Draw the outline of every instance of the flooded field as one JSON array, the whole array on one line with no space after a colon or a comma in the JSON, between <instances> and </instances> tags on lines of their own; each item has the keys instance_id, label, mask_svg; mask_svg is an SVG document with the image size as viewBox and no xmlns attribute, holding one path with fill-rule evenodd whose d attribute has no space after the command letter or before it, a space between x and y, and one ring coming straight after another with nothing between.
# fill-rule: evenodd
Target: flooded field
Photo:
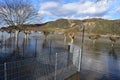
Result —
<instances>
[{"instance_id":1,"label":"flooded field","mask_svg":"<svg viewBox=\"0 0 120 80\"><path fill-rule=\"evenodd\" d=\"M10 36L6 33L4 33L4 37L1 32L0 34L0 73L0 80L65 80L79 80L78 78L81 80L120 80L120 46L119 41L116 43L114 47L111 47L111 41L108 39L98 39L96 43L96 44L93 45L91 40L87 38L85 38L84 44L84 48L83 52L81 69L80 74L79 72L80 77L77 77L71 76L77 73L78 69L79 68L75 65L76 63L76 53L71 53L68 49L68 45L69 41L68 38L66 44L64 44L63 36L59 35L49 35L47 39L44 39L44 38L43 34L39 33L32 33L29 37L28 39L25 39L23 33L20 33L18 41L14 36L15 35ZM77 49L81 48L81 39L82 38L78 37L75 41L75 45L79 47Z\"/></svg>"}]
</instances>

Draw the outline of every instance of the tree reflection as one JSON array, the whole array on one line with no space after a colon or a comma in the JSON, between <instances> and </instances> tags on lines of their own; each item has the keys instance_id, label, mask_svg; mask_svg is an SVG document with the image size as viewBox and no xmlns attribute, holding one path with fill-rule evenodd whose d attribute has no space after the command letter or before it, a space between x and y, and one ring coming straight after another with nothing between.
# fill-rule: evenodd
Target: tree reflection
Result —
<instances>
[{"instance_id":1,"label":"tree reflection","mask_svg":"<svg viewBox=\"0 0 120 80\"><path fill-rule=\"evenodd\" d=\"M115 59L117 59L117 55L113 46L109 52L109 56L110 56Z\"/></svg>"},{"instance_id":2,"label":"tree reflection","mask_svg":"<svg viewBox=\"0 0 120 80\"><path fill-rule=\"evenodd\" d=\"M4 38L3 31L1 35L1 40L5 39Z\"/></svg>"},{"instance_id":3,"label":"tree reflection","mask_svg":"<svg viewBox=\"0 0 120 80\"><path fill-rule=\"evenodd\" d=\"M2 32L0 40L0 47L3 47L3 43L4 37L3 32Z\"/></svg>"},{"instance_id":4,"label":"tree reflection","mask_svg":"<svg viewBox=\"0 0 120 80\"><path fill-rule=\"evenodd\" d=\"M19 45L18 44L19 40L19 36L18 34L15 38L15 47L14 52L18 54L19 52Z\"/></svg>"},{"instance_id":5,"label":"tree reflection","mask_svg":"<svg viewBox=\"0 0 120 80\"><path fill-rule=\"evenodd\" d=\"M100 43L98 42L95 43L97 44L92 44L92 46L88 47L91 49L96 52L99 52L100 50Z\"/></svg>"},{"instance_id":6,"label":"tree reflection","mask_svg":"<svg viewBox=\"0 0 120 80\"><path fill-rule=\"evenodd\" d=\"M10 37L6 39L6 46L7 48L11 48L12 46L12 38Z\"/></svg>"},{"instance_id":7,"label":"tree reflection","mask_svg":"<svg viewBox=\"0 0 120 80\"><path fill-rule=\"evenodd\" d=\"M118 59L117 55L114 48L112 47L109 52L108 55L109 53L108 60L108 74L110 79L108 80L113 80L114 77L116 79L114 80L118 80L120 77L118 77L120 71L119 70L119 64L117 59Z\"/></svg>"},{"instance_id":8,"label":"tree reflection","mask_svg":"<svg viewBox=\"0 0 120 80\"><path fill-rule=\"evenodd\" d=\"M44 39L43 42L43 48L46 48L48 46L48 42L47 39Z\"/></svg>"},{"instance_id":9,"label":"tree reflection","mask_svg":"<svg viewBox=\"0 0 120 80\"><path fill-rule=\"evenodd\" d=\"M26 53L27 54L31 52L30 48L31 44L30 46L31 40L28 38L29 39L23 38L22 44L22 48L21 46L23 55L24 57Z\"/></svg>"}]
</instances>

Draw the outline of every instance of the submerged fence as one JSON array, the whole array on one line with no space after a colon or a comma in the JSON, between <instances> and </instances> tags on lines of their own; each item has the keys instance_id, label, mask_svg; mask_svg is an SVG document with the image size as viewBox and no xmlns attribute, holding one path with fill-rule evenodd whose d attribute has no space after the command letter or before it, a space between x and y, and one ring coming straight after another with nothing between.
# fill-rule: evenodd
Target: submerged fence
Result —
<instances>
[{"instance_id":1,"label":"submerged fence","mask_svg":"<svg viewBox=\"0 0 120 80\"><path fill-rule=\"evenodd\" d=\"M0 64L0 80L63 80L70 76L78 71L79 67L79 57L80 53L79 51L79 47L72 46L70 49L69 53L67 52L63 52L51 54L39 55L35 58L31 58L18 61L3 63L5 64Z\"/></svg>"}]
</instances>

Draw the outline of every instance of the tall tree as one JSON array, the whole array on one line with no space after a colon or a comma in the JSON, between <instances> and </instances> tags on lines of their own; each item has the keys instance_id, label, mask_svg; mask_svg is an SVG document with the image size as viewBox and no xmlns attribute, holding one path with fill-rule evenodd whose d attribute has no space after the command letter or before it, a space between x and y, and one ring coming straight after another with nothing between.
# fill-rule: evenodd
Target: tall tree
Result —
<instances>
[{"instance_id":1,"label":"tall tree","mask_svg":"<svg viewBox=\"0 0 120 80\"><path fill-rule=\"evenodd\" d=\"M39 16L37 15L37 11L36 9L32 3L31 0L0 0L0 20L2 21L0 21L3 25L4 22L4 25L12 27L12 29L15 29L16 39L17 44L18 43L18 39L19 31L24 28L22 28L24 24L29 24L33 23L37 20L38 22L38 18Z\"/></svg>"},{"instance_id":2,"label":"tall tree","mask_svg":"<svg viewBox=\"0 0 120 80\"><path fill-rule=\"evenodd\" d=\"M0 0L0 18L2 21L4 23L9 26L15 26L20 27L24 24L28 24L29 23L35 19L37 15L37 11L36 10L33 6L29 1L30 0Z\"/></svg>"}]
</instances>

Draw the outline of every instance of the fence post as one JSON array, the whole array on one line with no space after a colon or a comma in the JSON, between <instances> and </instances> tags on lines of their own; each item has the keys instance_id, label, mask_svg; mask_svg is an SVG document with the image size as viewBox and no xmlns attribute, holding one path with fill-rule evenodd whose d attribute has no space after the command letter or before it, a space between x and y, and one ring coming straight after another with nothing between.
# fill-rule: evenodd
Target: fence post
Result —
<instances>
[{"instance_id":1,"label":"fence post","mask_svg":"<svg viewBox=\"0 0 120 80\"><path fill-rule=\"evenodd\" d=\"M80 72L81 66L81 49L79 49L78 61L78 72Z\"/></svg>"},{"instance_id":2,"label":"fence post","mask_svg":"<svg viewBox=\"0 0 120 80\"><path fill-rule=\"evenodd\" d=\"M4 64L4 80L7 80L7 70L6 61Z\"/></svg>"},{"instance_id":3,"label":"fence post","mask_svg":"<svg viewBox=\"0 0 120 80\"><path fill-rule=\"evenodd\" d=\"M54 80L58 80L56 79L57 73L57 57L58 53L56 53L55 62L55 75Z\"/></svg>"},{"instance_id":4,"label":"fence post","mask_svg":"<svg viewBox=\"0 0 120 80\"><path fill-rule=\"evenodd\" d=\"M34 57L38 56L37 55L37 40L36 38L35 47L35 56Z\"/></svg>"}]
</instances>

